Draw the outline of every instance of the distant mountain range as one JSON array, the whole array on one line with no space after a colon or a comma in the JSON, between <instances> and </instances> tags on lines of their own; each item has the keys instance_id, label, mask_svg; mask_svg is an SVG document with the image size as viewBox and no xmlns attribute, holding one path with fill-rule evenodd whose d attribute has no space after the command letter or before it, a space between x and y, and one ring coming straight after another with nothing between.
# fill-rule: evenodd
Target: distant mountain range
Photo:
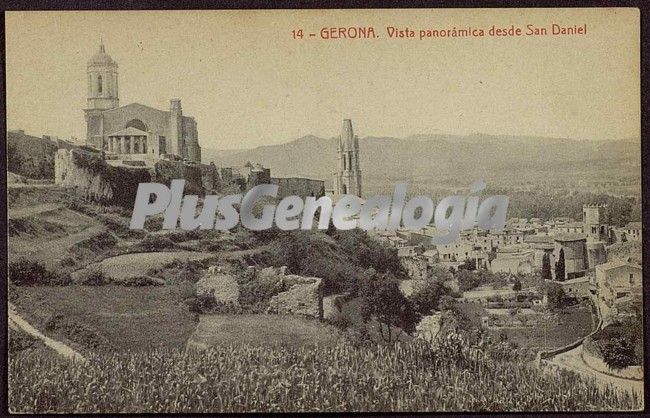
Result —
<instances>
[{"instance_id":1,"label":"distant mountain range","mask_svg":"<svg viewBox=\"0 0 650 418\"><path fill-rule=\"evenodd\" d=\"M530 177L533 172L542 177L552 177L560 174L617 169L634 171L640 164L640 140L627 139L612 141L597 141L536 137L500 136L477 134L462 136L443 134L429 135L416 135L405 138L377 137L365 137L359 139L361 163L364 178L375 181L418 180L445 180L452 183L466 184L478 178L489 180L506 180L514 176ZM306 136L284 144L257 147L253 149L221 151L203 148L203 162L213 161L219 166L233 166L242 165L249 161L269 167L273 176L300 176L323 179L329 183L337 166L336 154L337 139Z\"/></svg>"}]
</instances>

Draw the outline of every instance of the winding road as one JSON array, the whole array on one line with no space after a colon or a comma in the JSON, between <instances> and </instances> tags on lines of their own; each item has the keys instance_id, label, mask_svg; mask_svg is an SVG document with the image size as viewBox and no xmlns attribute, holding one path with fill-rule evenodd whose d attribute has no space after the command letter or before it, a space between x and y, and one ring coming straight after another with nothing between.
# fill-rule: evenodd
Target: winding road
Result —
<instances>
[{"instance_id":1,"label":"winding road","mask_svg":"<svg viewBox=\"0 0 650 418\"><path fill-rule=\"evenodd\" d=\"M603 388L609 385L612 385L629 392L636 392L639 396L643 396L644 382L636 380L621 378L599 372L586 364L582 357L583 346L581 345L573 349L558 355L549 360L549 363L578 373L587 377L593 377Z\"/></svg>"}]
</instances>

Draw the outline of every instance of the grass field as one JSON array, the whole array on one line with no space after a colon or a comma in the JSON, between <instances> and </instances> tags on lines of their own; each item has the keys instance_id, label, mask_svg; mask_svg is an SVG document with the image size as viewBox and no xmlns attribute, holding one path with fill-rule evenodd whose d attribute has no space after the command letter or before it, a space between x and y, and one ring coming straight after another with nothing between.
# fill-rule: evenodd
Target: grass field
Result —
<instances>
[{"instance_id":1,"label":"grass field","mask_svg":"<svg viewBox=\"0 0 650 418\"><path fill-rule=\"evenodd\" d=\"M149 349L156 346L173 347L183 347L196 326L193 315L182 302L184 290L179 286L141 287L126 287L113 285L101 286L80 286L74 285L61 287L55 286L11 287L9 293L10 301L16 305L18 313L38 329L55 339L59 339L82 351L98 342L105 342L104 348L138 350Z\"/></svg>"},{"instance_id":2,"label":"grass field","mask_svg":"<svg viewBox=\"0 0 650 418\"><path fill-rule=\"evenodd\" d=\"M143 252L127 254L106 258L97 264L105 274L118 280L130 277L145 276L148 270L168 264L175 260L189 261L205 259L214 256L214 254L206 252L178 251Z\"/></svg>"},{"instance_id":3,"label":"grass field","mask_svg":"<svg viewBox=\"0 0 650 418\"><path fill-rule=\"evenodd\" d=\"M251 346L291 346L296 347L315 344L324 345L336 344L340 336L339 331L333 327L322 323L316 320L293 316L251 314L249 315L202 315L198 325L188 344L201 347L237 344L243 344Z\"/></svg>"},{"instance_id":4,"label":"grass field","mask_svg":"<svg viewBox=\"0 0 650 418\"><path fill-rule=\"evenodd\" d=\"M492 333L496 336L502 332L506 334L509 341L516 343L519 347L531 349L552 349L565 346L590 333L593 329L592 319L590 309L584 306L572 306L574 307L565 308L558 313L558 323L554 324L549 323L547 330L543 325L523 328L504 328Z\"/></svg>"},{"instance_id":5,"label":"grass field","mask_svg":"<svg viewBox=\"0 0 650 418\"><path fill-rule=\"evenodd\" d=\"M557 322L550 321L546 330L543 325L526 327L507 327L490 329L490 335L497 339L503 334L507 336L508 340L525 349L537 350L550 349L562 347L575 341L579 338L590 333L593 328L592 316L589 306L578 305L562 309L557 314ZM481 317L488 314L487 310L477 303L464 302L456 304L470 321L474 327L481 327Z\"/></svg>"},{"instance_id":6,"label":"grass field","mask_svg":"<svg viewBox=\"0 0 650 418\"><path fill-rule=\"evenodd\" d=\"M47 412L107 413L130 412L202 412L335 411L342 412L367 411L531 411L632 410L641 408L643 402L637 397L621 391L599 389L595 382L568 372L547 373L520 363L487 360L457 340L448 339L435 346L422 343L402 343L396 346L376 346L357 348L344 344L314 347L254 347L246 345L222 346L204 350L159 349L142 352L99 353L90 355L87 362L73 362L40 353L17 353L9 362L9 407L12 412L42 413Z\"/></svg>"}]
</instances>

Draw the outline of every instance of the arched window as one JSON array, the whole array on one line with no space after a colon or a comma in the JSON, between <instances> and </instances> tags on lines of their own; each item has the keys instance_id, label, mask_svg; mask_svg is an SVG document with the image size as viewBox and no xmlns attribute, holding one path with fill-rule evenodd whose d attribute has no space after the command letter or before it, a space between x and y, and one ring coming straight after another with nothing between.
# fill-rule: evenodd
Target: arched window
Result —
<instances>
[{"instance_id":1,"label":"arched window","mask_svg":"<svg viewBox=\"0 0 650 418\"><path fill-rule=\"evenodd\" d=\"M101 94L102 92L102 76L100 75L98 75L98 80L97 78L98 84L98 93Z\"/></svg>"},{"instance_id":2,"label":"arched window","mask_svg":"<svg viewBox=\"0 0 650 418\"><path fill-rule=\"evenodd\" d=\"M142 131L147 132L147 126L139 119L132 119L127 123L125 127L127 128L132 127Z\"/></svg>"}]
</instances>

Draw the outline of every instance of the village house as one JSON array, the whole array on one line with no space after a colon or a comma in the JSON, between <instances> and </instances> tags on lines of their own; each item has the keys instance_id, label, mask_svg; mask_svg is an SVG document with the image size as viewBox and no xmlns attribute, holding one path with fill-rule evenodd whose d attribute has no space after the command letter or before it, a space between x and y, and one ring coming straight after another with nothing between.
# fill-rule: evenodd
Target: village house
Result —
<instances>
[{"instance_id":1,"label":"village house","mask_svg":"<svg viewBox=\"0 0 650 418\"><path fill-rule=\"evenodd\" d=\"M630 222L623 228L624 231L626 241L642 241L642 222Z\"/></svg>"},{"instance_id":2,"label":"village house","mask_svg":"<svg viewBox=\"0 0 650 418\"><path fill-rule=\"evenodd\" d=\"M598 287L600 299L604 301L611 307L630 298L634 294L642 294L642 270L641 266L619 260L616 260L596 266L596 273L591 283Z\"/></svg>"},{"instance_id":3,"label":"village house","mask_svg":"<svg viewBox=\"0 0 650 418\"><path fill-rule=\"evenodd\" d=\"M497 273L524 274L529 274L533 272L535 268L535 251L531 249L527 249L519 247L504 247L497 250L496 257L491 263L490 266L491 271Z\"/></svg>"}]
</instances>

